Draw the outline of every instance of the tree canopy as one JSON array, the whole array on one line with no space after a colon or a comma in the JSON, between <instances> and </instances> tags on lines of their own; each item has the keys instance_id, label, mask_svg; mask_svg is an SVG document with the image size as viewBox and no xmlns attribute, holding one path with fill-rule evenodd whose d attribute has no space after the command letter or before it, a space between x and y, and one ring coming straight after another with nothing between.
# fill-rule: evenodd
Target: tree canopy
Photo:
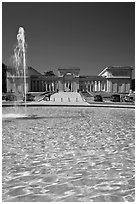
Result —
<instances>
[{"instance_id":1,"label":"tree canopy","mask_svg":"<svg viewBox=\"0 0 137 204\"><path fill-rule=\"evenodd\" d=\"M55 76L54 72L52 71L48 71L43 73L45 74L43 75L48 76Z\"/></svg>"}]
</instances>

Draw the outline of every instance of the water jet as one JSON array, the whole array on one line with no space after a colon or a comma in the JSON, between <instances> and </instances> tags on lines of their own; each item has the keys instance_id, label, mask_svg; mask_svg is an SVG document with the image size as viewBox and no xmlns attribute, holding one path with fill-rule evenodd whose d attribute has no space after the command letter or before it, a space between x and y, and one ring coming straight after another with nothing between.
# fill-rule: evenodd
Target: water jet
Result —
<instances>
[{"instance_id":1,"label":"water jet","mask_svg":"<svg viewBox=\"0 0 137 204\"><path fill-rule=\"evenodd\" d=\"M25 39L25 31L23 27L19 27L17 35L17 44L14 50L14 54L13 61L14 66L11 69L9 74L10 76L10 78L13 84L13 87L10 92L9 95L14 93L16 98L13 105L15 109L14 108L14 113L9 113L5 115L3 115L3 118L14 118L27 117L26 97L27 91L27 85L26 81L27 75L26 54L26 49L27 47ZM20 113L20 103L23 98L24 98L24 109L23 113L24 114Z\"/></svg>"}]
</instances>

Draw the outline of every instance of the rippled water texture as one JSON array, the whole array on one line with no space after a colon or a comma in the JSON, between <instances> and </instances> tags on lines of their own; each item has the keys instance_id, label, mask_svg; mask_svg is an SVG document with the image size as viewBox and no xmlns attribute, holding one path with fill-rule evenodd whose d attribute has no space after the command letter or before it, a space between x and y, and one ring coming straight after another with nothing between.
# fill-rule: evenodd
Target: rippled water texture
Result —
<instances>
[{"instance_id":1,"label":"rippled water texture","mask_svg":"<svg viewBox=\"0 0 137 204\"><path fill-rule=\"evenodd\" d=\"M94 201L111 202L134 201L135 185L135 181L134 177L135 173L135 113L133 109L120 109L98 108L58 108L54 107L50 108L45 107L41 108L37 107L29 107L28 112L29 118L3 118L2 131L3 129L3 174L2 178L3 182L3 201L30 202L46 202L55 201L65 202L69 201L73 202ZM10 108L3 108L3 113L10 113Z\"/></svg>"}]
</instances>

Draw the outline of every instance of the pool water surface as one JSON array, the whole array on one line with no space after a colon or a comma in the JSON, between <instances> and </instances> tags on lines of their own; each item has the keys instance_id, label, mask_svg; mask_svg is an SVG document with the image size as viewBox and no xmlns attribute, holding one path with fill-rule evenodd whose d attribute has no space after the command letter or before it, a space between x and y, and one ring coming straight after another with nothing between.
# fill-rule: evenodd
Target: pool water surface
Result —
<instances>
[{"instance_id":1,"label":"pool water surface","mask_svg":"<svg viewBox=\"0 0 137 204\"><path fill-rule=\"evenodd\" d=\"M27 110L28 118L3 117L2 124L2 191L3 201L8 202L48 202L53 201L68 202L66 201L77 202L89 201L115 202L134 201L135 197L135 109L98 108L94 108L59 107L29 107ZM3 107L3 115L15 112L13 108Z\"/></svg>"}]
</instances>

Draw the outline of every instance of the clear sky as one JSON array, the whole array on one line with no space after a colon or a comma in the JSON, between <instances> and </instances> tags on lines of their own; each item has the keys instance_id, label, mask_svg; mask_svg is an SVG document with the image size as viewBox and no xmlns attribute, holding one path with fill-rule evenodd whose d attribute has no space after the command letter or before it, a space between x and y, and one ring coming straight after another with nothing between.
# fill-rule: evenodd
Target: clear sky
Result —
<instances>
[{"instance_id":1,"label":"clear sky","mask_svg":"<svg viewBox=\"0 0 137 204\"><path fill-rule=\"evenodd\" d=\"M17 42L16 37L19 27L23 26L25 30L26 40L28 48L27 51L27 60L28 66L31 66L42 73L46 71L53 70L56 75L58 67L63 67L67 68L72 67L80 67L80 75L98 75L106 66L135 66L135 6L133 2L128 3L128 2L101 3L85 2L60 2L49 2L38 3L34 2L26 3L16 2L14 3L8 2L6 3L2 3L2 61L7 65L11 65L11 58L15 46Z\"/></svg>"}]
</instances>

